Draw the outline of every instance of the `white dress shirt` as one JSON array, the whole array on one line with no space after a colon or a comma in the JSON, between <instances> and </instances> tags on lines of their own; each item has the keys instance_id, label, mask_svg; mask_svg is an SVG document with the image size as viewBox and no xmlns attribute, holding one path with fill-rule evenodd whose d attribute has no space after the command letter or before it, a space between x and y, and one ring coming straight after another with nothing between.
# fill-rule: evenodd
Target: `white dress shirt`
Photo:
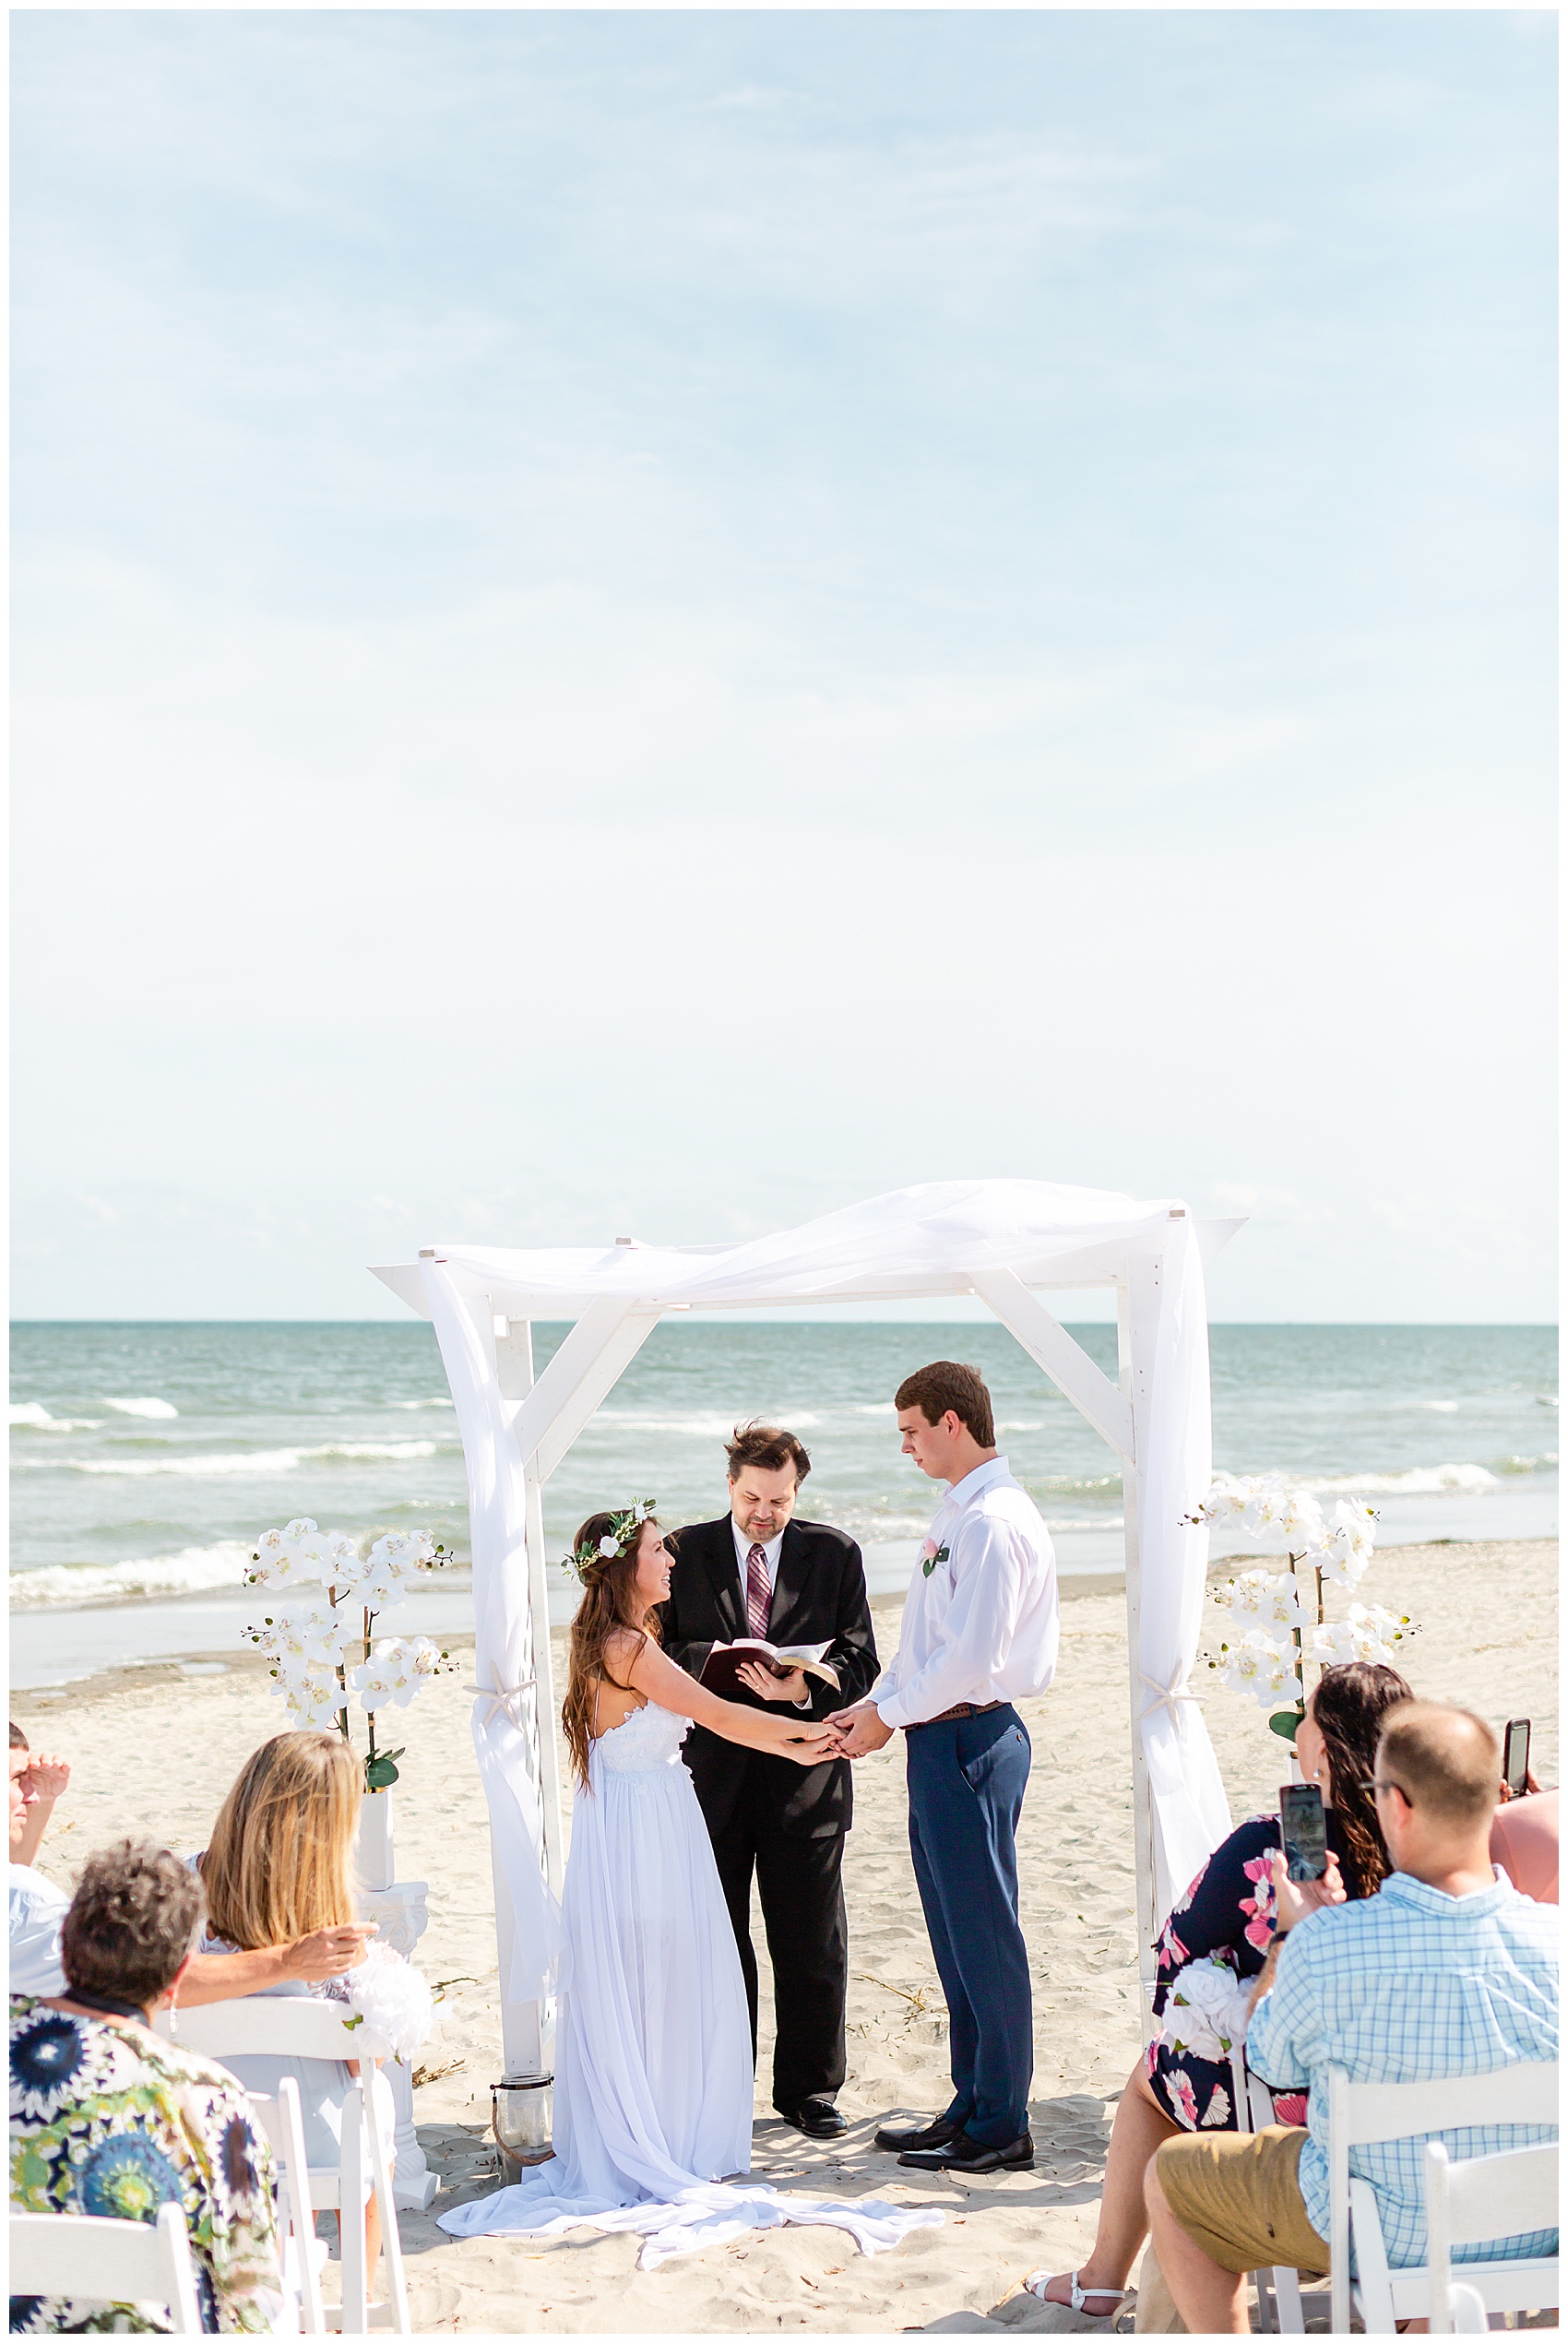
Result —
<instances>
[{"instance_id":1,"label":"white dress shirt","mask_svg":"<svg viewBox=\"0 0 1568 2343\"><path fill-rule=\"evenodd\" d=\"M749 1630L748 1579L751 1546L757 1541L747 1539L731 1515L731 1527L740 1575L743 1613L746 1617ZM770 1603L776 1589L778 1569L784 1531L780 1531L763 1546L768 1582ZM789 1705L803 1711L811 1707L810 1681L804 1698Z\"/></svg>"},{"instance_id":2,"label":"white dress shirt","mask_svg":"<svg viewBox=\"0 0 1568 2343\"><path fill-rule=\"evenodd\" d=\"M1004 1456L987 1460L953 1487L932 1523L925 1553L912 1576L903 1613L898 1648L868 1695L885 1724L896 1728L928 1721L964 1701L978 1706L1035 1695L1049 1687L1054 1674L1059 1639L1059 1608L1053 1552L1046 1526L1031 1499L1012 1476Z\"/></svg>"},{"instance_id":3,"label":"white dress shirt","mask_svg":"<svg viewBox=\"0 0 1568 2343\"><path fill-rule=\"evenodd\" d=\"M731 1529L736 1552L743 1602L748 1591L749 1556L753 1540L744 1536L731 1515ZM776 1589L779 1555L784 1533L782 1529L763 1546L766 1567L770 1599Z\"/></svg>"},{"instance_id":4,"label":"white dress shirt","mask_svg":"<svg viewBox=\"0 0 1568 2343\"><path fill-rule=\"evenodd\" d=\"M42 1873L30 1867L10 1863L8 1891L9 1992L49 1998L64 1995L66 1986L61 1961L61 1925L69 1907L68 1900Z\"/></svg>"}]
</instances>

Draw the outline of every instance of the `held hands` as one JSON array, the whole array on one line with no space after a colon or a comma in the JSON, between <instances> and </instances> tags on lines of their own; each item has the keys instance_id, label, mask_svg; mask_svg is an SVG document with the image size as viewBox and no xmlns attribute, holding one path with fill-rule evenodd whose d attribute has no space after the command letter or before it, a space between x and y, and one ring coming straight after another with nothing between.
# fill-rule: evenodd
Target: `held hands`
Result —
<instances>
[{"instance_id":1,"label":"held hands","mask_svg":"<svg viewBox=\"0 0 1568 2343\"><path fill-rule=\"evenodd\" d=\"M839 1712L831 1721L837 1734L835 1754L851 1759L880 1750L893 1738L893 1730L883 1721L873 1704L865 1701Z\"/></svg>"},{"instance_id":2,"label":"held hands","mask_svg":"<svg viewBox=\"0 0 1568 2343\"><path fill-rule=\"evenodd\" d=\"M1275 1898L1275 1922L1277 1941L1313 1910L1345 1903L1347 1897L1336 1857L1330 1852L1325 1872L1320 1879L1297 1882L1288 1878L1284 1853L1276 1849L1270 1859Z\"/></svg>"},{"instance_id":3,"label":"held hands","mask_svg":"<svg viewBox=\"0 0 1568 2343\"><path fill-rule=\"evenodd\" d=\"M770 1730L767 1745L774 1753L790 1758L805 1767L814 1766L841 1754L831 1722L812 1723L803 1719L797 1720L769 1718L759 1720Z\"/></svg>"},{"instance_id":4,"label":"held hands","mask_svg":"<svg viewBox=\"0 0 1568 2343\"><path fill-rule=\"evenodd\" d=\"M366 1941L379 1933L375 1923L352 1922L320 1929L287 1946L283 1958L284 1974L310 1982L320 1982L339 1976L364 1960Z\"/></svg>"},{"instance_id":5,"label":"held hands","mask_svg":"<svg viewBox=\"0 0 1568 2343\"><path fill-rule=\"evenodd\" d=\"M739 1665L736 1671L737 1679L757 1696L771 1703L787 1703L798 1707L807 1698L808 1687L804 1671L798 1667L778 1671L771 1664L748 1661Z\"/></svg>"}]
</instances>

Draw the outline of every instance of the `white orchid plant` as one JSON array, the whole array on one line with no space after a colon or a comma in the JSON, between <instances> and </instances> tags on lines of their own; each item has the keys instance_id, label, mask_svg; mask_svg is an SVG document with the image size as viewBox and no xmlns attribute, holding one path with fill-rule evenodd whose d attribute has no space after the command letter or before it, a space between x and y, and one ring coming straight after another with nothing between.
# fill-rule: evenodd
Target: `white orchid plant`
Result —
<instances>
[{"instance_id":1,"label":"white orchid plant","mask_svg":"<svg viewBox=\"0 0 1568 2343\"><path fill-rule=\"evenodd\" d=\"M405 1751L376 1748L376 1712L389 1703L405 1707L434 1675L452 1665L446 1652L425 1635L373 1639L374 1618L417 1576L443 1565L445 1551L423 1532L390 1532L376 1540L364 1553L350 1537L321 1533L313 1520L300 1518L261 1537L245 1583L280 1597L263 1621L242 1631L269 1659L272 1683L297 1727L340 1730L352 1746L349 1707L355 1697L368 1719L363 1785L368 1792L388 1789L398 1778L396 1761Z\"/></svg>"},{"instance_id":2,"label":"white orchid plant","mask_svg":"<svg viewBox=\"0 0 1568 2343\"><path fill-rule=\"evenodd\" d=\"M1360 1500L1338 1500L1330 1519L1311 1492L1288 1486L1277 1475L1241 1480L1220 1474L1193 1520L1211 1525L1233 1519L1265 1550L1284 1551L1285 1570L1242 1570L1214 1593L1227 1630L1211 1665L1228 1688L1257 1699L1274 1730L1291 1741L1305 1707L1305 1668L1358 1660L1393 1664L1396 1645L1416 1631L1409 1618L1352 1600L1343 1617L1327 1617L1325 1587L1353 1595L1373 1555L1378 1513Z\"/></svg>"}]
</instances>

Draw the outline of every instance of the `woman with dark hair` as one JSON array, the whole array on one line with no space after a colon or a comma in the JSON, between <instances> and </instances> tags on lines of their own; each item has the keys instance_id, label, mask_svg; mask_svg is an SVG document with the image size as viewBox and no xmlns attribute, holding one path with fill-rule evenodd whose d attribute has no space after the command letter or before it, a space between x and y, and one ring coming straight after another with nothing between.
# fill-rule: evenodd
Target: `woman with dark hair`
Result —
<instances>
[{"instance_id":1,"label":"woman with dark hair","mask_svg":"<svg viewBox=\"0 0 1568 2343\"><path fill-rule=\"evenodd\" d=\"M221 2065L191 2055L150 2030L154 2008L172 2004L195 1949L205 1909L200 1881L173 1854L127 1840L89 1857L61 1932L66 1992L46 2000L17 1995L10 2000L10 2201L18 2211L155 2221L162 2203L179 2203L184 2213L206 2332L275 2332L283 2310L268 2154L253 2128L244 2092ZM142 2306L12 2296L11 2332L150 2331L161 2323Z\"/></svg>"},{"instance_id":2,"label":"woman with dark hair","mask_svg":"<svg viewBox=\"0 0 1568 2343\"><path fill-rule=\"evenodd\" d=\"M729 1742L816 1766L834 1752L833 1726L719 1699L660 1650L656 1606L668 1600L671 1560L649 1505L591 1516L578 1531L571 1562L584 1590L573 1625L563 1723L577 1783L561 1915L565 1947L556 2037L553 2157L510 2188L442 2214L439 2224L453 2234L553 2231L583 2223L647 2232L649 2264L742 2229L790 2218L839 2221L874 2249L929 2218L880 2205L818 2206L719 2182L750 2171L754 2084L749 2014L738 1952L706 1824L680 1748L694 1720Z\"/></svg>"},{"instance_id":3,"label":"woman with dark hair","mask_svg":"<svg viewBox=\"0 0 1568 2343\"><path fill-rule=\"evenodd\" d=\"M1125 2300L1126 2278L1148 2229L1144 2202L1144 2171L1160 2145L1185 2131L1237 2128L1232 2072L1221 2041L1241 2039L1249 1987L1262 1970L1275 1931L1271 1858L1279 1849L1278 1814L1256 1815L1230 1833L1170 1913L1158 1945L1154 2010L1163 2026L1135 2064L1119 2102L1111 2137L1096 2242L1087 2260L1076 2273L1031 2272L1023 2284L1036 2298L1071 2309L1098 2324L1114 2318ZM1309 1699L1294 1742L1301 1778L1323 1790L1330 1853L1329 1900L1336 1873L1344 1898L1361 1899L1376 1893L1390 1867L1370 1788L1381 1720L1387 1708L1413 1695L1402 1676L1386 1666L1355 1661L1325 1669ZM1281 2123L1305 2123L1304 2099L1279 2096L1275 2105Z\"/></svg>"}]
</instances>

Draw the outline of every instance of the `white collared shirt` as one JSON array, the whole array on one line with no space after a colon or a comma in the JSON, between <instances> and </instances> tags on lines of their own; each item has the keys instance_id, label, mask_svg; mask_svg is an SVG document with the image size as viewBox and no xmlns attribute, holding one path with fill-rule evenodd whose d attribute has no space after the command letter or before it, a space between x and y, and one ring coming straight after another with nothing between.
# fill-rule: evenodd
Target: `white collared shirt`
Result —
<instances>
[{"instance_id":1,"label":"white collared shirt","mask_svg":"<svg viewBox=\"0 0 1568 2343\"><path fill-rule=\"evenodd\" d=\"M750 1549L754 1541L744 1535L731 1515L731 1528L737 1558L743 1602L747 1593ZM776 1588L778 1562L784 1532L782 1528L774 1538L763 1546L767 1573L770 1600Z\"/></svg>"},{"instance_id":2,"label":"white collared shirt","mask_svg":"<svg viewBox=\"0 0 1568 2343\"><path fill-rule=\"evenodd\" d=\"M9 1864L8 1917L10 1992L50 1997L64 1995L67 1987L61 1963L61 1928L70 1900L41 1871L13 1863Z\"/></svg>"},{"instance_id":3,"label":"white collared shirt","mask_svg":"<svg viewBox=\"0 0 1568 2343\"><path fill-rule=\"evenodd\" d=\"M1039 1509L1011 1474L1005 1456L987 1460L953 1487L936 1516L906 1598L897 1651L868 1695L885 1723L895 1728L927 1721L963 1701L979 1705L1031 1696L1047 1689L1054 1675L1059 1640L1059 1603L1052 1546Z\"/></svg>"}]
</instances>

